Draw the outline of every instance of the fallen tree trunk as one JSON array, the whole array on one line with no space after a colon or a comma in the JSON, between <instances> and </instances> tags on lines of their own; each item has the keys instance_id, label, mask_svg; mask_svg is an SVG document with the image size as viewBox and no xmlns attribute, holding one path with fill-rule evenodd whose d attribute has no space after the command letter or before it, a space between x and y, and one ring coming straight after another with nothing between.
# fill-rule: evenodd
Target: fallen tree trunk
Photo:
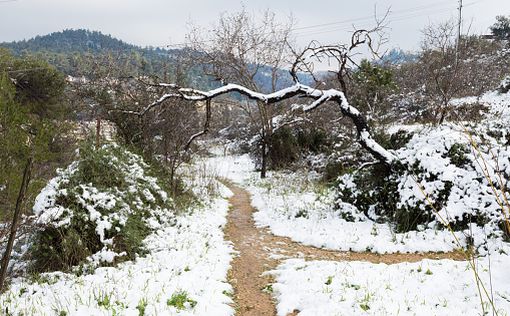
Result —
<instances>
[{"instance_id":1,"label":"fallen tree trunk","mask_svg":"<svg viewBox=\"0 0 510 316\"><path fill-rule=\"evenodd\" d=\"M335 102L339 107L342 114L351 119L356 128L358 136L358 140L362 147L369 151L377 160L384 164L391 166L396 159L394 155L379 144L372 136L367 121L360 111L348 103L344 93L338 90L333 89L325 90L320 90L298 83L290 87L268 94L259 93L237 84L228 84L219 88L206 91L180 87L174 84L162 84L158 86L169 88L171 92L163 95L158 99L139 112L129 111L122 111L125 113L143 115L155 107L162 106L166 100L173 99L181 99L191 101L209 101L222 95L236 92L245 96L252 100L262 102L266 104L274 104L297 96L311 99L313 102L301 105L294 105L292 111L310 112L327 102ZM211 118L207 117L205 122ZM206 130L205 131L199 135L205 134ZM208 127L208 123L204 126Z\"/></svg>"}]
</instances>

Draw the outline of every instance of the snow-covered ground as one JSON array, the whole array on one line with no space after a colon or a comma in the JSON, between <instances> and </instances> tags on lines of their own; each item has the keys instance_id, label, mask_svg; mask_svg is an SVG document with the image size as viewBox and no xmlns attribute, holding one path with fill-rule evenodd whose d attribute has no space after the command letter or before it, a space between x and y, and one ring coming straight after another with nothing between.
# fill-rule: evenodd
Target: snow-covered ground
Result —
<instances>
[{"instance_id":1,"label":"snow-covered ground","mask_svg":"<svg viewBox=\"0 0 510 316\"><path fill-rule=\"evenodd\" d=\"M116 267L104 267L96 269L94 274L79 276L73 274L55 273L43 274L38 282L32 282L25 280L15 280L9 290L0 297L0 304L3 312L8 311L16 315L140 315L140 308L145 305L145 315L234 315L234 310L229 306L231 287L226 280L231 258L232 246L224 241L222 228L226 222L225 216L228 210L228 201L219 197L203 208L195 210L193 214L178 216L175 225L164 225L146 239L148 255L133 262L123 263ZM171 296L184 290L190 300L182 310L168 304Z\"/></svg>"},{"instance_id":2,"label":"snow-covered ground","mask_svg":"<svg viewBox=\"0 0 510 316\"><path fill-rule=\"evenodd\" d=\"M295 241L312 246L337 250L362 252L367 251L379 253L391 253L398 252L407 253L433 251L451 251L458 248L450 232L443 230L424 229L423 231L413 231L406 233L394 233L388 224L379 224L369 220L354 222L347 221L340 216L339 211L332 207L335 202L331 192L326 191L322 193L311 183L308 188L301 188L295 185L300 180L294 175L280 175L273 175L273 182L257 180L258 185L250 186L253 204L259 211L253 215L258 226L268 226L274 234L289 237ZM262 187L267 182L269 190ZM458 234L461 240L465 239L464 235ZM352 207L345 203L344 208Z\"/></svg>"},{"instance_id":3,"label":"snow-covered ground","mask_svg":"<svg viewBox=\"0 0 510 316\"><path fill-rule=\"evenodd\" d=\"M215 168L218 175L240 184L247 188L252 197L252 204L258 211L253 215L257 225L261 227L268 227L276 235L289 237L295 241L316 247L347 251L369 251L379 253L393 253L397 252L408 253L432 251L441 252L451 251L458 248L451 233L445 230L426 229L404 233L394 233L388 224L378 224L372 221L349 222L341 218L336 210L332 206L334 202L331 192L317 185L313 179L315 175L302 173L287 173L271 172L267 179L263 180L259 179L258 173L253 171L253 164L248 155L232 156L209 157L210 170ZM499 241L492 241L492 247L499 248L507 246ZM457 237L464 244L466 237L463 233L456 233ZM481 235L483 231L473 225L474 233Z\"/></svg>"},{"instance_id":4,"label":"snow-covered ground","mask_svg":"<svg viewBox=\"0 0 510 316\"><path fill-rule=\"evenodd\" d=\"M276 283L272 286L274 295L278 302L277 308L279 316L284 316L296 309L300 311L299 316L322 315L426 315L483 315L479 294L473 273L466 262L458 262L450 260L425 260L415 263L401 263L392 265L357 262L305 261L301 259L289 259L273 272L276 277ZM490 258L491 275L492 279L489 278L489 257L481 259L477 262L481 280L492 298L499 316L509 315L510 307L510 286L508 282L508 271L509 261L507 256L495 255ZM484 299L484 307L488 315L493 315L488 299Z\"/></svg>"},{"instance_id":5,"label":"snow-covered ground","mask_svg":"<svg viewBox=\"0 0 510 316\"><path fill-rule=\"evenodd\" d=\"M480 289L484 302L480 303L480 296L473 270L468 261L436 260L425 260L414 263L402 263L391 265L360 262L305 261L301 259L290 259L285 261L274 271L275 281L272 287L279 315L283 316L297 309L302 316L318 315L482 315L484 310L487 315L493 315L490 301L494 302L497 315L510 315L510 285L507 281L510 264L510 246L499 238L484 238L488 232L473 225L470 233L477 237L476 245L481 256L476 259L476 268L481 278ZM332 206L334 199L330 191L316 184L315 174L272 172L265 181L259 179L248 156L223 155L207 159L210 169L215 169L217 174L245 187L252 194L252 204L259 210L253 215L257 225L267 227L276 235L286 236L303 244L339 250L366 251L382 253L437 251L451 251L458 248L450 231L424 227L419 231L414 231L403 234L394 234L389 226L368 220L349 222L341 218ZM466 236L460 231L457 235L463 246L466 242Z\"/></svg>"},{"instance_id":6,"label":"snow-covered ground","mask_svg":"<svg viewBox=\"0 0 510 316\"><path fill-rule=\"evenodd\" d=\"M252 194L252 204L258 209L253 218L258 226L267 227L276 235L285 236L303 244L343 251L367 251L380 253L440 251L447 252L458 248L455 239L463 246L467 243L466 234L460 232L454 237L449 231L423 226L417 231L395 234L388 224L379 224L368 218L353 222L343 219L340 212L349 212L355 206L339 201L331 190L317 183L317 174L303 172L271 172L267 179L260 179L248 155L234 156L219 147L212 147L214 156L195 162L187 182L196 195L204 197L202 205L195 207L191 213L178 215L162 223L145 241L147 255L114 267L98 267L93 274L78 275L58 272L42 274L35 279L23 278L15 279L7 292L0 296L0 310L5 314L29 315L233 315L231 287L227 282L227 275L233 251L232 246L222 238L228 210L227 198L231 192L215 180L213 176L219 176L242 185ZM479 294L472 270L467 263L442 260L390 265L353 262L304 261L300 259L285 260L274 272L276 279L273 288L279 316L297 309L304 315L357 315L365 313L372 315L478 315L482 314ZM510 285L507 281L510 262L510 246L499 238L484 238L488 232L473 224L469 233L474 236L477 249L483 256L477 259L477 268L481 275L483 287L492 298L499 315L506 315L510 308ZM408 157L422 156L435 163L423 166L434 173L439 161L447 160L441 151L421 145L425 138L436 134L455 143L463 141L461 128L443 127L423 133L416 125L409 129L419 134L411 140ZM472 186L473 198L485 194L490 197L490 193L477 182L475 169L464 172L460 167L449 173L448 181L462 180L465 188ZM486 102L494 104L490 112L495 117L508 109L509 99L486 94ZM464 204L471 200L462 192L457 195L456 209L465 212ZM211 186L218 188L221 196L210 199L202 189ZM491 308L486 301L484 307L488 312ZM418 193L410 192L407 200ZM504 166L510 168L510 162Z\"/></svg>"},{"instance_id":7,"label":"snow-covered ground","mask_svg":"<svg viewBox=\"0 0 510 316\"><path fill-rule=\"evenodd\" d=\"M0 314L13 315L189 315L234 315L231 297L232 287L227 281L227 273L233 253L233 246L224 239L223 229L229 207L227 199L232 193L225 187L209 176L208 181L214 181L216 192L213 197L202 184L192 183L201 201L188 208L180 210L177 215L170 210L158 212L159 221L151 224L154 230L144 241L146 255L139 257L135 260L119 264L115 267L98 267L92 274L64 273L60 272L44 273L31 277L14 279L8 290L0 296ZM54 205L57 184L62 179L56 178L50 182L47 188L40 194L36 208L40 219L55 218L67 212L54 212L59 208ZM145 176L139 171L140 177L155 186L155 179ZM87 208L92 213L94 206L101 205L96 201ZM132 173L141 163L134 159ZM194 166L187 171L196 171Z\"/></svg>"},{"instance_id":8,"label":"snow-covered ground","mask_svg":"<svg viewBox=\"0 0 510 316\"><path fill-rule=\"evenodd\" d=\"M426 207L424 191L433 201L447 182L452 188L442 208L430 216L438 218L427 226L419 225L418 230L405 233L395 233L388 224L380 224L366 217L355 206L341 202L336 194L313 181L316 176L302 171L294 173L270 172L267 179L260 180L248 155L231 156L224 150L216 149L216 157L208 158L208 163L216 169L218 174L244 186L252 194L252 204L259 210L253 215L257 225L269 228L276 235L289 237L295 241L309 245L337 250L368 251L379 253L407 253L433 251L444 252L455 250L473 240L476 248L482 253L490 249L502 249L508 252L508 245L501 241L501 230L497 227L505 214L498 202L504 200L502 191L497 198L490 183L484 176L486 172L493 183L499 183L499 176L494 169L510 174L510 150L505 142L509 123L510 95L489 92L478 98L467 98L454 100L453 104L480 102L489 108L488 114L481 122L467 126L462 123L451 123L436 127L415 125L406 128L401 126L393 129L393 133L400 129L416 132L408 144L395 152L399 159L410 165L417 162L427 177L413 181L412 174L405 173L396 179L400 196L399 204L422 208ZM453 224L466 218L480 215L489 222L483 227L471 224L466 231L456 233L454 237L450 231L439 228L443 221ZM448 155L453 145L460 145L467 149L463 154L466 166L454 165ZM360 217L359 221L352 222L343 219L345 214ZM479 151L469 150L472 146L470 137L478 143ZM344 183L352 183L352 175L346 174ZM503 136L491 136L499 131ZM352 184L352 189L355 193L357 188ZM489 243L486 236L491 236ZM505 192L508 200L510 194Z\"/></svg>"}]
</instances>

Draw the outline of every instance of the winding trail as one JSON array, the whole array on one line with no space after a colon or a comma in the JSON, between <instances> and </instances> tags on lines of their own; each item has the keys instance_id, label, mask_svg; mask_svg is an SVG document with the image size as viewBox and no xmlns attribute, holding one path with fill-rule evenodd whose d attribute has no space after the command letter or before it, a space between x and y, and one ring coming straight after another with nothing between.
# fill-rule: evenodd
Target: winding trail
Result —
<instances>
[{"instance_id":1,"label":"winding trail","mask_svg":"<svg viewBox=\"0 0 510 316\"><path fill-rule=\"evenodd\" d=\"M383 263L390 264L404 262L415 262L425 259L446 259L463 260L463 255L457 252L445 253L393 254L383 254L336 251L307 246L294 242L289 238L272 235L268 228L256 228L252 215L255 210L251 205L251 198L247 191L229 182L224 182L234 194L230 199L231 209L228 216L228 220L225 230L225 238L232 242L239 255L234 258L228 279L234 288L234 299L237 316L273 316L277 314L268 285L273 281L270 275L264 273L277 267L283 260L291 258L302 258L309 260L358 261L366 261L374 263ZM299 311L295 310L291 315L297 315Z\"/></svg>"}]
</instances>

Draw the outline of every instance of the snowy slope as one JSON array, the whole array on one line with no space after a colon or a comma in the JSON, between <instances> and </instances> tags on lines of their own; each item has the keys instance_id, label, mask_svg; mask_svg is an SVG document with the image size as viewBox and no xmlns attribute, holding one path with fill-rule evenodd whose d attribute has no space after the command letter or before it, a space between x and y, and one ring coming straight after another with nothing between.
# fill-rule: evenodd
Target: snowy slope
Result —
<instances>
[{"instance_id":1,"label":"snowy slope","mask_svg":"<svg viewBox=\"0 0 510 316\"><path fill-rule=\"evenodd\" d=\"M201 203L197 203L190 209L179 210L178 214L168 211L158 213L159 220L151 223L153 231L144 241L146 255L137 257L136 260L122 263L114 267L99 267L90 274L52 272L14 280L8 290L0 296L1 313L16 315L228 315L234 315L230 295L232 288L227 282L227 275L233 251L232 245L224 239L223 231L229 206L227 198L232 194L228 189L219 183L215 183L217 189L215 197L208 194L199 195ZM58 224L68 223L73 215L54 204L56 193L61 191L58 186L62 179L56 177L40 195L35 208L40 220L45 222L52 220ZM94 207L103 206L104 194L99 194L92 188L83 189L83 201L91 215L96 214ZM139 163L134 160L130 173L142 175ZM144 176L145 181L155 185L154 179ZM148 200L151 196L149 191L142 190ZM98 235L103 231L104 225L98 225ZM195 189L205 192L205 188L196 185ZM142 187L132 186L133 191L140 191ZM92 218L105 220L104 216ZM89 197L87 192L93 192Z\"/></svg>"},{"instance_id":2,"label":"snowy slope","mask_svg":"<svg viewBox=\"0 0 510 316\"><path fill-rule=\"evenodd\" d=\"M202 209L195 210L193 214L178 217L176 225L163 226L146 239L149 253L146 257L114 267L98 268L94 274L81 276L61 273L49 273L42 276L43 280L33 283L27 280L16 280L9 290L0 297L0 305L4 311L7 310L17 315L54 315L64 311L69 315L140 315L137 307L146 302L145 315L233 315L234 311L229 305L232 301L227 294L232 288L226 281L232 248L223 238L222 228L226 222L225 217L228 210L228 202L222 198L218 198ZM167 304L172 295L180 291L186 291L191 299L197 302L196 307L179 310Z\"/></svg>"}]
</instances>

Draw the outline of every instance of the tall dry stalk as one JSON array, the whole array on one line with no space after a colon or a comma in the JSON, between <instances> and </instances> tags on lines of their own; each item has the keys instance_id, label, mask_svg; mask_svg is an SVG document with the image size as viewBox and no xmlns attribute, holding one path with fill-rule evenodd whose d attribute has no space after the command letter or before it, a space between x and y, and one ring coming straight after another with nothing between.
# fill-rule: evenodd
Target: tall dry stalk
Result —
<instances>
[{"instance_id":1,"label":"tall dry stalk","mask_svg":"<svg viewBox=\"0 0 510 316\"><path fill-rule=\"evenodd\" d=\"M505 228L505 234L510 238L510 202L507 196L506 188L502 172L499 167L498 159L491 148L488 149L496 167L492 169L497 182L495 182L491 176L490 165L484 155L479 145L473 136L465 126L464 131L474 154L475 161L480 168L484 177L487 181L495 198L496 202L499 206L503 215ZM482 315L486 313L484 299L487 299L494 315L498 315L493 296L488 290L481 278L476 263L476 259L475 252L470 249L464 248L458 237L448 221L443 216L435 206L433 202L423 186L418 180L416 175L412 173L411 177L423 195L427 204L430 206L434 213L441 223L452 235L455 243L461 251L473 272L480 299L480 305L482 309Z\"/></svg>"}]
</instances>

